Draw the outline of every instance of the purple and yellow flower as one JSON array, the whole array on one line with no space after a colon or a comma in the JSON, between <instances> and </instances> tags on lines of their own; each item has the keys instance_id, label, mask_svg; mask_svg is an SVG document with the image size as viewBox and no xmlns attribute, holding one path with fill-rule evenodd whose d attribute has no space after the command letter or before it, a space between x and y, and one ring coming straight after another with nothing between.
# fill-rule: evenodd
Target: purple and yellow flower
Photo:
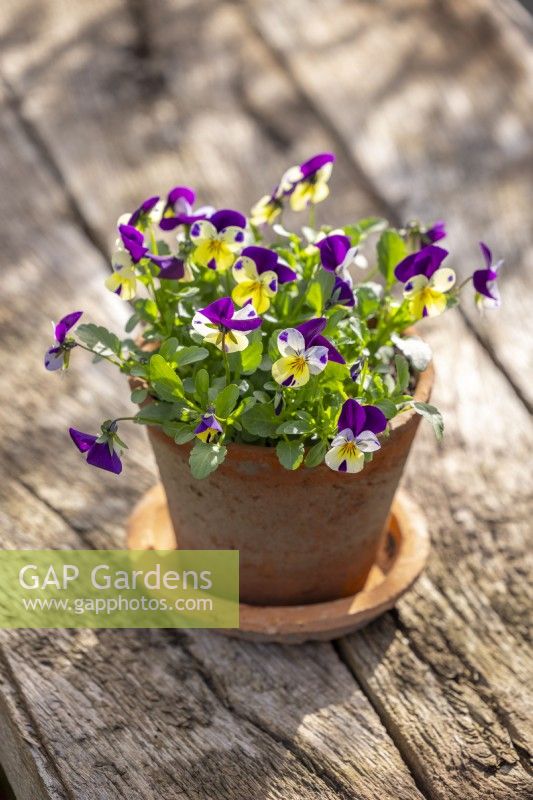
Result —
<instances>
[{"instance_id":1,"label":"purple and yellow flower","mask_svg":"<svg viewBox=\"0 0 533 800\"><path fill-rule=\"evenodd\" d=\"M273 224L283 209L283 203L281 198L276 195L276 189L273 194L264 196L252 207L250 215L250 222L254 225Z\"/></svg>"},{"instance_id":2,"label":"purple and yellow flower","mask_svg":"<svg viewBox=\"0 0 533 800\"><path fill-rule=\"evenodd\" d=\"M249 246L244 249L232 268L233 276L237 284L232 293L233 300L241 307L250 301L259 314L264 313L270 306L271 299L277 292L279 283L289 282L297 278L296 273L284 264L279 263L277 254L267 248L256 246Z\"/></svg>"},{"instance_id":3,"label":"purple and yellow flower","mask_svg":"<svg viewBox=\"0 0 533 800\"><path fill-rule=\"evenodd\" d=\"M112 257L113 272L105 281L106 288L117 294L123 299L127 301L131 300L135 297L137 277L135 267L137 263L147 255L148 249L144 243L144 235L140 230L128 224L119 224L119 231L120 237L117 241L117 245Z\"/></svg>"},{"instance_id":4,"label":"purple and yellow flower","mask_svg":"<svg viewBox=\"0 0 533 800\"><path fill-rule=\"evenodd\" d=\"M82 311L76 311L71 313L60 320L54 327L54 332L56 343L46 351L44 359L45 368L50 371L55 371L59 369L67 369L71 350L77 343L71 339L67 339L67 334L79 320L83 313Z\"/></svg>"},{"instance_id":5,"label":"purple and yellow flower","mask_svg":"<svg viewBox=\"0 0 533 800\"><path fill-rule=\"evenodd\" d=\"M415 319L437 316L445 311L447 306L446 294L453 288L456 279L455 272L451 269L439 266L449 253L446 249L433 245L429 245L410 255L400 262L395 269L395 275L398 280L404 283L404 297L408 303L410 312Z\"/></svg>"},{"instance_id":6,"label":"purple and yellow flower","mask_svg":"<svg viewBox=\"0 0 533 800\"><path fill-rule=\"evenodd\" d=\"M295 211L301 211L309 206L314 205L326 199L329 194L328 182L331 175L335 156L331 153L322 153L314 156L310 159L302 163L299 167L293 168L286 173L281 184L284 193L289 194L291 208Z\"/></svg>"},{"instance_id":7,"label":"purple and yellow flower","mask_svg":"<svg viewBox=\"0 0 533 800\"><path fill-rule=\"evenodd\" d=\"M503 263L503 259L493 264L491 251L486 244L480 241L480 246L486 265L486 269L476 270L473 274L472 279L476 294L475 296L476 304L480 310L489 309L496 309L500 307L501 303L501 298L497 282L499 270Z\"/></svg>"},{"instance_id":8,"label":"purple and yellow flower","mask_svg":"<svg viewBox=\"0 0 533 800\"><path fill-rule=\"evenodd\" d=\"M230 297L224 297L215 301L205 308L196 312L192 320L192 329L204 337L204 342L212 343L220 350L230 353L244 350L248 345L248 335L260 326L262 322L252 304L250 302L237 312Z\"/></svg>"},{"instance_id":9,"label":"purple and yellow flower","mask_svg":"<svg viewBox=\"0 0 533 800\"><path fill-rule=\"evenodd\" d=\"M204 442L209 443L213 441L215 437L222 433L223 429L220 423L216 418L213 413L208 413L203 415L202 419L194 431L197 437Z\"/></svg>"},{"instance_id":10,"label":"purple and yellow flower","mask_svg":"<svg viewBox=\"0 0 533 800\"><path fill-rule=\"evenodd\" d=\"M214 208L206 206L196 210L192 209L196 198L195 192L190 187L178 186L169 191L162 213L159 225L162 230L172 230L181 225L190 225L198 221L208 219L214 212Z\"/></svg>"},{"instance_id":11,"label":"purple and yellow flower","mask_svg":"<svg viewBox=\"0 0 533 800\"><path fill-rule=\"evenodd\" d=\"M360 405L355 399L349 398L343 405L338 422L338 434L333 440L325 458L327 466L336 471L347 473L356 473L362 470L365 462L364 454L377 451L381 446L377 435L385 430L387 423L386 418L378 407L370 405Z\"/></svg>"},{"instance_id":12,"label":"purple and yellow flower","mask_svg":"<svg viewBox=\"0 0 533 800\"><path fill-rule=\"evenodd\" d=\"M118 437L117 432L118 425L115 421L103 423L99 436L85 433L69 427L69 433L74 443L80 452L87 453L87 463L98 468L118 474L122 472L122 464L119 455L120 449L126 446Z\"/></svg>"},{"instance_id":13,"label":"purple and yellow flower","mask_svg":"<svg viewBox=\"0 0 533 800\"><path fill-rule=\"evenodd\" d=\"M235 255L243 245L245 237L246 218L238 212L228 209L215 212L209 220L197 221L193 223L190 229L190 236L195 246L192 256L193 261L199 265L223 271L231 267L235 259Z\"/></svg>"},{"instance_id":14,"label":"purple and yellow flower","mask_svg":"<svg viewBox=\"0 0 533 800\"><path fill-rule=\"evenodd\" d=\"M317 345L307 346L303 333L294 327L281 331L278 336L277 345L282 357L272 364L272 374L275 381L282 386L296 388L305 385L309 380L311 375L315 375L321 373L327 365L328 359L328 351L326 347Z\"/></svg>"}]
</instances>

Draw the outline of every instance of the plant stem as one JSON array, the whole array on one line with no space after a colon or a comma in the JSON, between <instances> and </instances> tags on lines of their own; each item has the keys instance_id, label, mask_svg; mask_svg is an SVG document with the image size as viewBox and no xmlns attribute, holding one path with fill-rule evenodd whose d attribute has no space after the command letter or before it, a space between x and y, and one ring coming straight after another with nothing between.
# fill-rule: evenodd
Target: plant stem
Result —
<instances>
[{"instance_id":1,"label":"plant stem","mask_svg":"<svg viewBox=\"0 0 533 800\"><path fill-rule=\"evenodd\" d=\"M120 368L123 366L124 361L117 361L111 357L102 354L95 351L84 345L79 342L76 342L77 346L94 355L104 359L117 366Z\"/></svg>"},{"instance_id":2,"label":"plant stem","mask_svg":"<svg viewBox=\"0 0 533 800\"><path fill-rule=\"evenodd\" d=\"M231 382L231 378L228 358L225 345L226 337L226 332L222 332L222 350L224 365L226 379L226 383L228 386Z\"/></svg>"}]
</instances>

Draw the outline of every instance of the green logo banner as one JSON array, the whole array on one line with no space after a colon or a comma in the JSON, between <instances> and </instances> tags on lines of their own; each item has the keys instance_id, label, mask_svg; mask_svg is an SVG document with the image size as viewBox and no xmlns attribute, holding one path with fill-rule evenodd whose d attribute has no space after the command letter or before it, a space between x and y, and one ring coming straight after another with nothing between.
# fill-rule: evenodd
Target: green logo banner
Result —
<instances>
[{"instance_id":1,"label":"green logo banner","mask_svg":"<svg viewBox=\"0 0 533 800\"><path fill-rule=\"evenodd\" d=\"M239 624L239 551L189 551L67 550L1 550L0 555L0 628L237 628Z\"/></svg>"}]
</instances>

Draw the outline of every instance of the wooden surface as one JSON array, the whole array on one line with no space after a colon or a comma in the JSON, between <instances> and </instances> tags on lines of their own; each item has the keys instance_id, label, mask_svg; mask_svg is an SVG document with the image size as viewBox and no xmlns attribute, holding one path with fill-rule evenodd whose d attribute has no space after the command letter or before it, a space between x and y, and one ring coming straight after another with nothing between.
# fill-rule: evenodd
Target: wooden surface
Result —
<instances>
[{"instance_id":1,"label":"wooden surface","mask_svg":"<svg viewBox=\"0 0 533 800\"><path fill-rule=\"evenodd\" d=\"M147 194L179 182L195 184L203 199L247 208L288 165L323 147L339 153L329 213L338 223L377 211L394 220L415 214L448 218L456 268L467 273L477 264L476 239L485 237L507 261L501 284L505 303L500 315L450 314L426 327L438 370L434 400L446 416L446 439L438 446L428 428L421 430L407 472L405 485L427 514L434 547L427 572L396 608L364 630L336 643L291 647L234 642L206 632L140 631L0 632L0 759L19 800L132 800L388 799L503 800L533 797L530 622L531 528L531 329L531 29L526 17L490 0L347 2L324 0L223 2L152 0L144 19L136 1L3 0L0 18L0 218L2 222L0 326L2 377L0 384L0 526L2 547L102 547L123 545L125 517L138 498L157 478L143 430L128 430L129 455L122 479L89 470L66 439L68 424L90 431L104 416L131 409L124 380L105 367L91 368L79 357L67 378L45 374L41 365L52 319L78 306L96 321L124 321L127 311L103 286L115 218Z\"/></svg>"}]
</instances>

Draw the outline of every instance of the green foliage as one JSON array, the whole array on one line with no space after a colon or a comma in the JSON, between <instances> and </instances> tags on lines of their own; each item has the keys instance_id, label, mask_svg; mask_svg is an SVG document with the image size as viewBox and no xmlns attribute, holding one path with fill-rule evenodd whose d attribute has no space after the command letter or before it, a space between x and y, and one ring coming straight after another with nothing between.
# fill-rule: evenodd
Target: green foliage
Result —
<instances>
[{"instance_id":1,"label":"green foliage","mask_svg":"<svg viewBox=\"0 0 533 800\"><path fill-rule=\"evenodd\" d=\"M294 470L298 468L302 462L304 457L304 446L302 442L281 440L276 447L276 453L281 464L288 470Z\"/></svg>"},{"instance_id":2,"label":"green foliage","mask_svg":"<svg viewBox=\"0 0 533 800\"><path fill-rule=\"evenodd\" d=\"M199 441L197 441L191 450L189 458L189 463L193 477L200 480L205 478L217 469L224 460L227 452L227 448L219 444L209 444Z\"/></svg>"},{"instance_id":3,"label":"green foliage","mask_svg":"<svg viewBox=\"0 0 533 800\"><path fill-rule=\"evenodd\" d=\"M149 375L151 384L157 396L162 400L170 402L183 397L184 393L182 381L167 361L160 354L155 354L150 359Z\"/></svg>"},{"instance_id":4,"label":"green foliage","mask_svg":"<svg viewBox=\"0 0 533 800\"><path fill-rule=\"evenodd\" d=\"M394 274L394 268L408 255L406 244L401 235L395 229L388 229L382 233L377 245L378 263L379 270L383 276L388 287L393 284L395 279Z\"/></svg>"},{"instance_id":5,"label":"green foliage","mask_svg":"<svg viewBox=\"0 0 533 800\"><path fill-rule=\"evenodd\" d=\"M103 357L115 355L120 357L121 353L121 343L118 337L104 327L89 323L78 325L75 331L76 338L96 354Z\"/></svg>"},{"instance_id":6,"label":"green foliage","mask_svg":"<svg viewBox=\"0 0 533 800\"><path fill-rule=\"evenodd\" d=\"M248 433L265 438L275 436L278 425L278 420L274 412L272 404L255 404L250 408L241 416L240 420L243 427Z\"/></svg>"},{"instance_id":7,"label":"green foliage","mask_svg":"<svg viewBox=\"0 0 533 800\"><path fill-rule=\"evenodd\" d=\"M417 401L412 404L414 409L422 416L431 423L437 440L441 440L444 432L444 422L441 414L435 406Z\"/></svg>"},{"instance_id":8,"label":"green foliage","mask_svg":"<svg viewBox=\"0 0 533 800\"><path fill-rule=\"evenodd\" d=\"M227 419L236 406L239 395L239 387L234 384L230 384L223 389L217 396L215 404L215 414L220 419Z\"/></svg>"}]
</instances>

